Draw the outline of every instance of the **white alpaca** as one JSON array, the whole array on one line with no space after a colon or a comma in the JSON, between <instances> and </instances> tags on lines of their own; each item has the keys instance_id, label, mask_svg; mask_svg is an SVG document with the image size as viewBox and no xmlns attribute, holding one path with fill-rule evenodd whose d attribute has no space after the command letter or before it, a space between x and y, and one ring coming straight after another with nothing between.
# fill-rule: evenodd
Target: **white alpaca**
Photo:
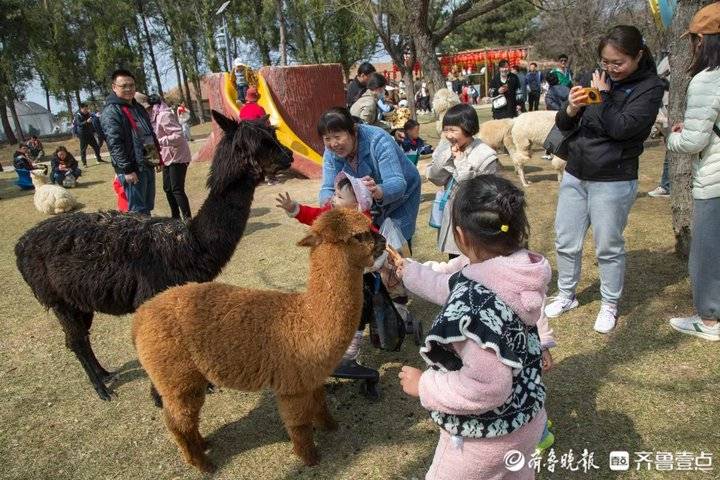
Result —
<instances>
[{"instance_id":1,"label":"white alpaca","mask_svg":"<svg viewBox=\"0 0 720 480\"><path fill-rule=\"evenodd\" d=\"M542 146L550 131L555 123L556 111L534 111L523 113L514 119L510 130L513 147L509 151L514 166L523 186L528 186L529 184L525 177L524 170L524 165L528 163L532 157L532 153L531 149L533 145L537 145ZM551 164L556 172L559 183L561 181L566 162L558 157L553 156L551 160Z\"/></svg>"},{"instance_id":2,"label":"white alpaca","mask_svg":"<svg viewBox=\"0 0 720 480\"><path fill-rule=\"evenodd\" d=\"M509 154L514 146L512 142L511 131L513 123L513 119L499 119L497 120L489 120L482 123L476 136L484 143L497 151L506 150Z\"/></svg>"},{"instance_id":3,"label":"white alpaca","mask_svg":"<svg viewBox=\"0 0 720 480\"><path fill-rule=\"evenodd\" d=\"M42 169L35 169L30 172L32 182L35 188L34 201L34 205L39 212L46 214L56 214L65 213L77 208L78 204L77 199L63 187L57 185L49 184L48 177Z\"/></svg>"}]
</instances>

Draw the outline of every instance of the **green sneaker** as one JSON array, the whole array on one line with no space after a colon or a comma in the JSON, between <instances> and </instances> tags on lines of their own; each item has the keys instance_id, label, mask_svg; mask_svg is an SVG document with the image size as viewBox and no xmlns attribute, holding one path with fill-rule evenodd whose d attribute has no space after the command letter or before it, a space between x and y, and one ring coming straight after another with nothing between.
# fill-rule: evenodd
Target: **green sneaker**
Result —
<instances>
[{"instance_id":1,"label":"green sneaker","mask_svg":"<svg viewBox=\"0 0 720 480\"><path fill-rule=\"evenodd\" d=\"M548 430L548 428L552 423L548 422L545 427L541 440L536 448L536 453L541 454L547 449L553 445L555 441L555 437L553 433Z\"/></svg>"}]
</instances>

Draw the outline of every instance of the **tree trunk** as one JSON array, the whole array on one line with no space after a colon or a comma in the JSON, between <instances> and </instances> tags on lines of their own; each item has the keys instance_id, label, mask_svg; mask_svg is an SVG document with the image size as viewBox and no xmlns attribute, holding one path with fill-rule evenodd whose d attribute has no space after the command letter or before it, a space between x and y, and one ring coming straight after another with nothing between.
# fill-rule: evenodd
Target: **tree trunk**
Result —
<instances>
[{"instance_id":1,"label":"tree trunk","mask_svg":"<svg viewBox=\"0 0 720 480\"><path fill-rule=\"evenodd\" d=\"M72 104L70 94L66 91L64 95L64 101L65 99L67 109L70 117L70 119L72 122L73 112Z\"/></svg>"},{"instance_id":2,"label":"tree trunk","mask_svg":"<svg viewBox=\"0 0 720 480\"><path fill-rule=\"evenodd\" d=\"M138 9L139 14L141 19L151 61L151 63L155 77L158 89L158 93L162 98L163 94L160 76L155 57L154 52L152 41L148 27L142 4L142 0L137 0L136 2Z\"/></svg>"},{"instance_id":3,"label":"tree trunk","mask_svg":"<svg viewBox=\"0 0 720 480\"><path fill-rule=\"evenodd\" d=\"M81 99L80 92L79 90L75 90L74 94L75 96L76 102L78 106L78 110L80 108L80 104L82 103Z\"/></svg>"},{"instance_id":4,"label":"tree trunk","mask_svg":"<svg viewBox=\"0 0 720 480\"><path fill-rule=\"evenodd\" d=\"M11 97L7 103L10 110L14 125L15 129L15 134L17 141L23 142L25 141L25 137L16 111L14 98L13 100Z\"/></svg>"},{"instance_id":5,"label":"tree trunk","mask_svg":"<svg viewBox=\"0 0 720 480\"><path fill-rule=\"evenodd\" d=\"M7 103L5 99L4 95L0 94L0 121L8 143L12 145L17 144L18 140L13 131L7 116Z\"/></svg>"},{"instance_id":6,"label":"tree trunk","mask_svg":"<svg viewBox=\"0 0 720 480\"><path fill-rule=\"evenodd\" d=\"M147 77L145 71L145 64L143 44L139 25L135 16L132 23L133 29L132 33L134 37L133 39L135 43L137 51L136 68L134 73L136 78L136 84L137 90L144 93L147 92Z\"/></svg>"},{"instance_id":7,"label":"tree trunk","mask_svg":"<svg viewBox=\"0 0 720 480\"><path fill-rule=\"evenodd\" d=\"M285 18L283 10L283 0L276 0L276 8L277 16L279 23L279 46L280 62L280 66L287 66L287 40L286 25Z\"/></svg>"},{"instance_id":8,"label":"tree trunk","mask_svg":"<svg viewBox=\"0 0 720 480\"><path fill-rule=\"evenodd\" d=\"M266 66L271 65L270 48L263 34L262 29L258 29L255 39L260 55L261 62ZM262 25L263 4L262 0L255 0L253 1L256 26L257 25Z\"/></svg>"},{"instance_id":9,"label":"tree trunk","mask_svg":"<svg viewBox=\"0 0 720 480\"><path fill-rule=\"evenodd\" d=\"M688 38L679 39L680 35L687 30L688 25L694 14L702 7L712 2L705 0L686 0L678 3L674 18L668 33L670 57L670 77L669 122L671 126L676 123L683 121L686 105L686 93L690 78L687 70L690 65L692 57ZM692 172L691 167L695 156L666 152L670 170L672 223L676 240L675 251L683 257L688 257L691 235L691 227L693 203L691 189Z\"/></svg>"},{"instance_id":10,"label":"tree trunk","mask_svg":"<svg viewBox=\"0 0 720 480\"><path fill-rule=\"evenodd\" d=\"M45 77L41 75L40 77L41 85L45 94L47 111L48 110L51 114L52 113L51 109L50 98L50 93L45 80Z\"/></svg>"},{"instance_id":11,"label":"tree trunk","mask_svg":"<svg viewBox=\"0 0 720 480\"><path fill-rule=\"evenodd\" d=\"M195 101L196 99L197 113L198 119L201 123L205 121L204 109L203 107L201 87L201 80L199 74L199 57L197 49L194 43L191 46L192 50L194 65L195 70L192 79L193 85L195 89L196 96Z\"/></svg>"},{"instance_id":12,"label":"tree trunk","mask_svg":"<svg viewBox=\"0 0 720 480\"><path fill-rule=\"evenodd\" d=\"M429 33L420 31L417 29L414 33L414 42L418 58L423 70L423 76L430 90L431 96L436 91L442 88L446 88L446 81L440 67L439 61L436 54L436 47L433 43Z\"/></svg>"},{"instance_id":13,"label":"tree trunk","mask_svg":"<svg viewBox=\"0 0 720 480\"><path fill-rule=\"evenodd\" d=\"M181 100L185 105L188 105L188 101L185 95L183 88L183 83L181 75L180 70L179 64L174 49L171 54L176 75L177 83L177 88L178 88Z\"/></svg>"},{"instance_id":14,"label":"tree trunk","mask_svg":"<svg viewBox=\"0 0 720 480\"><path fill-rule=\"evenodd\" d=\"M402 74L402 78L405 84L405 90L408 104L408 108L410 109L412 118L416 120L416 115L415 92L413 74L412 66L411 66L405 70L406 71Z\"/></svg>"},{"instance_id":15,"label":"tree trunk","mask_svg":"<svg viewBox=\"0 0 720 480\"><path fill-rule=\"evenodd\" d=\"M199 121L199 116L195 113L194 108L192 103L192 99L187 72L185 68L181 66L181 71L183 78L183 85L185 93L185 96L187 100L186 105L190 113L191 117L191 121L195 122Z\"/></svg>"}]
</instances>

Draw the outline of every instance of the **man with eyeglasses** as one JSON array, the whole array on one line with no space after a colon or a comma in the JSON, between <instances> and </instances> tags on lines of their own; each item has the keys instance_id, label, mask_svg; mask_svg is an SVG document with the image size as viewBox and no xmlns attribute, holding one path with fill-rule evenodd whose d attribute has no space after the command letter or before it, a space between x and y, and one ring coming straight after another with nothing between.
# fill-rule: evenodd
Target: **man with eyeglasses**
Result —
<instances>
[{"instance_id":1,"label":"man with eyeglasses","mask_svg":"<svg viewBox=\"0 0 720 480\"><path fill-rule=\"evenodd\" d=\"M114 169L128 199L128 210L149 215L154 208L155 188L155 168L149 157L153 151L159 152L158 142L153 131L150 119L145 109L135 101L135 78L128 70L120 69L112 73L112 92L107 98L101 116L102 127Z\"/></svg>"},{"instance_id":2,"label":"man with eyeglasses","mask_svg":"<svg viewBox=\"0 0 720 480\"><path fill-rule=\"evenodd\" d=\"M567 54L562 54L558 56L558 66L551 70L551 73L556 73L558 80L558 84L569 88L573 86L573 74L572 70L568 67L569 61Z\"/></svg>"}]
</instances>

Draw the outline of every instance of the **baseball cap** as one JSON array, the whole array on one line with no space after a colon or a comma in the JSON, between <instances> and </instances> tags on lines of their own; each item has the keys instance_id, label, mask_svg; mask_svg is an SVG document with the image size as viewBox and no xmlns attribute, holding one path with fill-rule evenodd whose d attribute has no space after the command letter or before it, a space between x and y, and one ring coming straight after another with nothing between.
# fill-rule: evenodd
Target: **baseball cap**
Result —
<instances>
[{"instance_id":1,"label":"baseball cap","mask_svg":"<svg viewBox=\"0 0 720 480\"><path fill-rule=\"evenodd\" d=\"M688 29L681 37L681 38L691 34L720 34L720 2L715 2L704 7L697 12L690 23Z\"/></svg>"}]
</instances>

